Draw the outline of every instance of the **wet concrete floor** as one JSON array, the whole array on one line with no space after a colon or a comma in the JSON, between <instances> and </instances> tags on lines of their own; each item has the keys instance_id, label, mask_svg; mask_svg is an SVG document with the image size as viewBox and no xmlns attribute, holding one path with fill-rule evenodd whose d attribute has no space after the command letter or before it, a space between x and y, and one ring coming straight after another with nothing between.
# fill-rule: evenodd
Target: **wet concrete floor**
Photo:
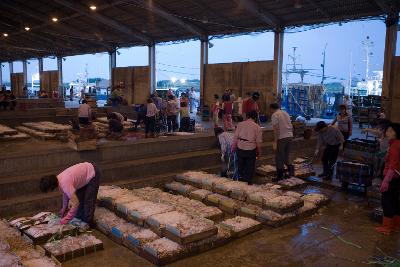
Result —
<instances>
[{"instance_id":1,"label":"wet concrete floor","mask_svg":"<svg viewBox=\"0 0 400 267\"><path fill-rule=\"evenodd\" d=\"M334 266L376 266L367 264L370 257L388 255L393 257L400 258L400 233L389 236L384 236L377 233L373 230L378 224L371 219L371 210L368 206L365 198L349 195L340 192L309 186L307 190L321 191L329 196L332 200L328 206L320 210L318 214L297 221L279 228L272 228L266 227L262 230L242 238L233 241L225 246L169 264L174 267L199 266L221 267L226 266L267 266L271 267L278 266L292 267L307 266L329 267ZM152 266L150 263L127 249L116 244L100 233L96 233L104 242L105 250L92 255L88 255L63 264L63 267L103 267ZM353 242L357 246L346 244L322 226L333 231L346 241Z\"/></svg>"}]
</instances>

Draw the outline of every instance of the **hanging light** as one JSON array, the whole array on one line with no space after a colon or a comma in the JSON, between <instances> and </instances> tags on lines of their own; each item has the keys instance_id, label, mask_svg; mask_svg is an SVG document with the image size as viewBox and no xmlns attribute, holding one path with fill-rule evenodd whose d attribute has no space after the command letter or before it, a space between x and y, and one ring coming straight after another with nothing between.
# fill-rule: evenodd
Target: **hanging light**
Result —
<instances>
[{"instance_id":1,"label":"hanging light","mask_svg":"<svg viewBox=\"0 0 400 267\"><path fill-rule=\"evenodd\" d=\"M294 0L294 8L298 9L302 8L302 1L300 0Z\"/></svg>"},{"instance_id":2,"label":"hanging light","mask_svg":"<svg viewBox=\"0 0 400 267\"><path fill-rule=\"evenodd\" d=\"M54 22L58 22L58 18L56 17L52 17L51 21L52 20Z\"/></svg>"},{"instance_id":3,"label":"hanging light","mask_svg":"<svg viewBox=\"0 0 400 267\"><path fill-rule=\"evenodd\" d=\"M5 37L8 37L8 33L3 33L4 38Z\"/></svg>"},{"instance_id":4,"label":"hanging light","mask_svg":"<svg viewBox=\"0 0 400 267\"><path fill-rule=\"evenodd\" d=\"M94 11L98 8L94 5L90 5L89 8L93 11Z\"/></svg>"},{"instance_id":5,"label":"hanging light","mask_svg":"<svg viewBox=\"0 0 400 267\"><path fill-rule=\"evenodd\" d=\"M25 28L23 28L27 31L30 31L30 27L29 26L25 26Z\"/></svg>"}]
</instances>

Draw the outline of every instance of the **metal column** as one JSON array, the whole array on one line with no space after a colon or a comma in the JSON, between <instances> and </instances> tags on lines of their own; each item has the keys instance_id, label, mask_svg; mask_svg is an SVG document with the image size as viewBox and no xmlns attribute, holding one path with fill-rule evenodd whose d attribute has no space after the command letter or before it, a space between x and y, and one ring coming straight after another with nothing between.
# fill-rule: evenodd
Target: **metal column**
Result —
<instances>
[{"instance_id":1,"label":"metal column","mask_svg":"<svg viewBox=\"0 0 400 267\"><path fill-rule=\"evenodd\" d=\"M59 95L63 97L64 99L65 95L65 91L63 85L63 68L62 64L63 60L62 57L57 57L57 61L58 79L58 87Z\"/></svg>"},{"instance_id":2,"label":"metal column","mask_svg":"<svg viewBox=\"0 0 400 267\"><path fill-rule=\"evenodd\" d=\"M284 35L284 31L282 30L283 31L275 32L274 47L274 77L273 81L274 89L276 96L280 97L282 92L282 79L283 57L283 53Z\"/></svg>"},{"instance_id":3,"label":"metal column","mask_svg":"<svg viewBox=\"0 0 400 267\"><path fill-rule=\"evenodd\" d=\"M113 77L112 72L113 74L113 68L117 67L116 66L116 52L114 49L114 51L109 53L109 70L110 84L109 82L110 90L113 84Z\"/></svg>"},{"instance_id":4,"label":"metal column","mask_svg":"<svg viewBox=\"0 0 400 267\"><path fill-rule=\"evenodd\" d=\"M150 77L150 93L153 93L156 89L157 85L156 84L156 55L155 44L154 44L150 46L149 47L148 55L149 57Z\"/></svg>"},{"instance_id":5,"label":"metal column","mask_svg":"<svg viewBox=\"0 0 400 267\"><path fill-rule=\"evenodd\" d=\"M40 76L43 71L43 58L38 58L38 68L39 74Z\"/></svg>"},{"instance_id":6,"label":"metal column","mask_svg":"<svg viewBox=\"0 0 400 267\"><path fill-rule=\"evenodd\" d=\"M206 83L205 79L206 75L206 66L208 63L208 53L209 41L207 40L202 40L201 43L200 47L201 51L200 56L200 101L201 109L202 109L205 103L205 93Z\"/></svg>"},{"instance_id":7,"label":"metal column","mask_svg":"<svg viewBox=\"0 0 400 267\"><path fill-rule=\"evenodd\" d=\"M2 73L2 62L0 62L0 86L4 85L3 84ZM0 89L1 91L1 87Z\"/></svg>"},{"instance_id":8,"label":"metal column","mask_svg":"<svg viewBox=\"0 0 400 267\"><path fill-rule=\"evenodd\" d=\"M394 94L393 90L400 90L397 88L391 88L392 65L393 59L396 54L397 35L398 29L399 15L397 14L394 16L389 16L386 20L386 38L385 42L384 63L383 71L382 90L382 105L385 109L387 119L392 119L393 100Z\"/></svg>"},{"instance_id":9,"label":"metal column","mask_svg":"<svg viewBox=\"0 0 400 267\"><path fill-rule=\"evenodd\" d=\"M10 78L11 80L11 75L13 72L13 62L9 62L9 66Z\"/></svg>"},{"instance_id":10,"label":"metal column","mask_svg":"<svg viewBox=\"0 0 400 267\"><path fill-rule=\"evenodd\" d=\"M23 68L24 82L24 86L27 86L27 79L28 81L27 72L27 62L25 59L23 62Z\"/></svg>"}]
</instances>

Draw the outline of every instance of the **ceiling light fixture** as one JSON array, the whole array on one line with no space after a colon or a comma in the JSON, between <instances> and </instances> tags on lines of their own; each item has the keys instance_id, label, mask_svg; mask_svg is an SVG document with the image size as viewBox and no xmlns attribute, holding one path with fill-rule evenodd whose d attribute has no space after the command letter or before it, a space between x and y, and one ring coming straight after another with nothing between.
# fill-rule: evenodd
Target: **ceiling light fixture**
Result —
<instances>
[{"instance_id":1,"label":"ceiling light fixture","mask_svg":"<svg viewBox=\"0 0 400 267\"><path fill-rule=\"evenodd\" d=\"M58 18L56 17L52 17L52 21L54 22L58 22Z\"/></svg>"},{"instance_id":2,"label":"ceiling light fixture","mask_svg":"<svg viewBox=\"0 0 400 267\"><path fill-rule=\"evenodd\" d=\"M89 8L93 11L94 11L98 8L94 5L90 5Z\"/></svg>"},{"instance_id":3,"label":"ceiling light fixture","mask_svg":"<svg viewBox=\"0 0 400 267\"><path fill-rule=\"evenodd\" d=\"M4 38L5 37L8 37L8 33L3 33Z\"/></svg>"},{"instance_id":4,"label":"ceiling light fixture","mask_svg":"<svg viewBox=\"0 0 400 267\"><path fill-rule=\"evenodd\" d=\"M302 1L300 0L294 0L294 8L298 9L302 8Z\"/></svg>"},{"instance_id":5,"label":"ceiling light fixture","mask_svg":"<svg viewBox=\"0 0 400 267\"><path fill-rule=\"evenodd\" d=\"M26 26L24 29L27 31L30 31L30 27Z\"/></svg>"}]
</instances>

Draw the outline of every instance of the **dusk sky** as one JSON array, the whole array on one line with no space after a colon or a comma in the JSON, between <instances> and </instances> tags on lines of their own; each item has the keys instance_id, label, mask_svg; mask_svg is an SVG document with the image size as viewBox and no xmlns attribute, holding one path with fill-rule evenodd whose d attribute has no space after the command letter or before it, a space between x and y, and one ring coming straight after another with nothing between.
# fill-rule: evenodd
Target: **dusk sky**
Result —
<instances>
[{"instance_id":1,"label":"dusk sky","mask_svg":"<svg viewBox=\"0 0 400 267\"><path fill-rule=\"evenodd\" d=\"M327 82L333 81L344 82L349 78L351 59L355 70L352 76L365 77L365 69L364 54L361 43L368 35L374 43L371 71L382 70L385 36L385 25L383 21L377 20L373 21L364 21L345 23L341 26L337 24L306 31L297 32L302 29L288 29L284 39L284 64L291 63L287 56L292 53L292 47L296 46L299 57L297 62L307 69L316 69L311 72L317 75L321 75L322 52L327 43L326 62L326 74L331 77L337 77L337 79L331 78ZM210 40L214 47L209 50L209 63L220 63L244 61L269 60L273 59L273 33L258 34ZM157 72L158 80L175 78L180 79L199 79L200 45L199 40L176 44L164 44L156 46ZM108 54L103 53L68 57L63 63L63 72L64 82L69 82L77 79L79 73L85 73L86 64L89 77L109 78L108 61ZM128 49L119 49L120 55L117 56L117 66L148 65L148 47L136 47ZM44 70L52 70L57 68L56 59L46 58L44 62ZM28 81L34 72L37 72L37 60L32 60L28 66ZM9 76L8 64L3 64L3 80L8 82ZM305 78L305 82L320 82L322 78L309 76ZM14 72L22 72L22 62L14 62ZM292 76L290 82L299 81L298 77ZM400 45L397 52L400 54Z\"/></svg>"}]
</instances>

